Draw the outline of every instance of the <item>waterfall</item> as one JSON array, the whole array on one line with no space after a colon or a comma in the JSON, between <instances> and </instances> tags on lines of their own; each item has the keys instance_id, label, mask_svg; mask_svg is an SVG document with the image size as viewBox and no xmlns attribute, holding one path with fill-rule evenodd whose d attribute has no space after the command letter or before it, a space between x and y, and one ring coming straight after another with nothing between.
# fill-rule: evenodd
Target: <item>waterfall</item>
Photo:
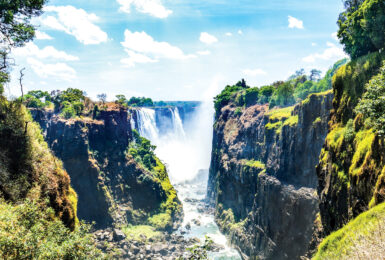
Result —
<instances>
[{"instance_id":1,"label":"waterfall","mask_svg":"<svg viewBox=\"0 0 385 260\"><path fill-rule=\"evenodd\" d=\"M202 105L192 113L194 113L187 122L182 122L178 107L158 109L141 108L136 110L137 120L137 129L140 135L150 140L157 147L155 151L157 155L167 166L170 178L173 183L178 183L193 179L201 169L208 169L211 149L212 118L213 112Z\"/></svg>"},{"instance_id":2,"label":"waterfall","mask_svg":"<svg viewBox=\"0 0 385 260\"><path fill-rule=\"evenodd\" d=\"M158 129L156 125L155 110L146 108L142 108L137 111L138 123L138 130L140 135L148 139L153 142L158 142L156 141L160 138L159 137Z\"/></svg>"}]
</instances>

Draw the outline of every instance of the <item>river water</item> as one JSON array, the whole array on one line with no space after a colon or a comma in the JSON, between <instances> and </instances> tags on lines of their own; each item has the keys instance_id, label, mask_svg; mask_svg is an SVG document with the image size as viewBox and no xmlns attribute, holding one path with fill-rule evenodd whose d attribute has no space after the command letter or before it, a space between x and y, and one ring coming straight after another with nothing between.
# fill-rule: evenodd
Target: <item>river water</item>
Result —
<instances>
[{"instance_id":1,"label":"river water","mask_svg":"<svg viewBox=\"0 0 385 260\"><path fill-rule=\"evenodd\" d=\"M165 163L169 174L170 180L178 192L178 196L183 203L184 215L183 224L178 232L182 232L186 238L193 237L199 238L203 242L208 235L215 243L220 245L224 248L218 252L213 252L209 254L210 259L218 260L220 259L237 260L241 258L237 251L229 246L226 238L220 231L214 220L214 216L212 211L203 210L205 197L207 188L208 170L200 170L209 168L211 152L213 113L212 105L203 103L190 118L187 122L182 122L177 108L169 108L170 112L171 118L161 118L161 120L169 120L169 129L159 129L156 118L159 122L159 116L155 110L146 108L141 108L136 111L138 120L137 125L137 129L142 136L150 140L153 144L157 146L155 152L160 159ZM186 225L191 227L186 229ZM131 125L135 126L134 121Z\"/></svg>"}]
</instances>

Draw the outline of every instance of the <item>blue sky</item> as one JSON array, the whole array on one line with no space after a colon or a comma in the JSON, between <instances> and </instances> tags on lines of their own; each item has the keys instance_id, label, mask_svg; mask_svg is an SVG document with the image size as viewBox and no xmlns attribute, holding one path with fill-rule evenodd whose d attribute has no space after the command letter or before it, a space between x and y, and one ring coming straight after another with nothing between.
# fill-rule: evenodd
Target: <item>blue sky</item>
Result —
<instances>
[{"instance_id":1,"label":"blue sky","mask_svg":"<svg viewBox=\"0 0 385 260\"><path fill-rule=\"evenodd\" d=\"M214 0L95 0L50 0L43 15L33 21L38 27L37 39L23 48L14 51L16 65L9 89L10 95L19 95L19 88L16 81L19 68L26 67L24 85L28 90L39 89L50 90L74 87L84 90L92 97L105 92L112 101L117 93L129 96L147 96L157 100L199 100L212 97L227 84L232 84L244 77L251 86L259 86L286 79L297 69L302 68L309 70L315 68L324 71L336 61L345 56L340 45L333 34L337 31L336 21L342 9L342 2L333 0L240 0L236 1Z\"/></svg>"}]
</instances>

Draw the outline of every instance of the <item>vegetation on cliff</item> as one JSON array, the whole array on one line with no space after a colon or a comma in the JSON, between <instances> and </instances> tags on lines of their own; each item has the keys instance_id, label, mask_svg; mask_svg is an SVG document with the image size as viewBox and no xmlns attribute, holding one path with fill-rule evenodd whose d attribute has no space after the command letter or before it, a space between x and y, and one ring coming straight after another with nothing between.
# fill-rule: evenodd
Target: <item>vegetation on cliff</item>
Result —
<instances>
[{"instance_id":1,"label":"vegetation on cliff","mask_svg":"<svg viewBox=\"0 0 385 260\"><path fill-rule=\"evenodd\" d=\"M371 253L369 248L363 251L363 247L357 247L357 239L368 245L368 240L364 236L376 233L381 226L375 225L366 225L374 217L383 214L383 204L376 206L384 201L385 195L385 142L383 134L384 115L384 68L383 62L385 56L382 50L384 45L383 26L385 14L384 1L368 0L364 1L345 1L347 9L340 17L339 24L340 28L338 36L352 58L350 62L339 69L333 79L333 89L334 95L332 115L329 125L330 129L320 156L320 162L316 169L319 179L320 216L324 235L329 235L321 245L317 254L316 259L327 259L334 255L338 258L358 258L375 257L376 252ZM350 234L356 234L360 238L355 237L348 239L341 233Z\"/></svg>"},{"instance_id":2,"label":"vegetation on cliff","mask_svg":"<svg viewBox=\"0 0 385 260\"><path fill-rule=\"evenodd\" d=\"M150 141L145 138L140 136L136 130L133 130L133 140L128 151L131 156L148 171L152 174L156 181L160 182L161 185L166 194L166 200L162 202L158 211L159 212L153 212L151 216L147 220L149 225L160 230L164 230L172 228L174 219L182 213L182 206L177 196L176 191L170 182L165 165L157 158L154 152L156 148L155 146L151 145Z\"/></svg>"},{"instance_id":3,"label":"vegetation on cliff","mask_svg":"<svg viewBox=\"0 0 385 260\"><path fill-rule=\"evenodd\" d=\"M320 245L317 253L313 258L314 260L331 259L379 259L383 258L385 242L385 234L383 231L385 227L385 202L379 205L359 215L359 216L352 220L342 228L326 237Z\"/></svg>"},{"instance_id":4,"label":"vegetation on cliff","mask_svg":"<svg viewBox=\"0 0 385 260\"><path fill-rule=\"evenodd\" d=\"M267 104L268 102L270 108L291 106L307 98L311 94L324 92L332 88L332 79L337 70L348 61L344 59L337 62L327 71L325 76L321 79L319 78L320 72L312 69L310 76L305 75L304 69L299 70L286 81L278 81L268 86L256 87L250 88L244 80L239 81L238 83L232 86L228 85L221 93L214 98L214 103L216 115L219 115L221 109L225 106L231 103L241 108L248 107L257 104ZM238 114L242 110L238 109Z\"/></svg>"},{"instance_id":5,"label":"vegetation on cliff","mask_svg":"<svg viewBox=\"0 0 385 260\"><path fill-rule=\"evenodd\" d=\"M91 225L80 224L74 231L70 231L67 227L65 227L62 221L54 217L55 211L51 208L42 208L39 204L28 199L19 204L15 204L7 203L0 199L0 257L3 259L12 259L16 260L23 259L105 259L105 256L100 251L95 248L93 238L90 232Z\"/></svg>"}]
</instances>

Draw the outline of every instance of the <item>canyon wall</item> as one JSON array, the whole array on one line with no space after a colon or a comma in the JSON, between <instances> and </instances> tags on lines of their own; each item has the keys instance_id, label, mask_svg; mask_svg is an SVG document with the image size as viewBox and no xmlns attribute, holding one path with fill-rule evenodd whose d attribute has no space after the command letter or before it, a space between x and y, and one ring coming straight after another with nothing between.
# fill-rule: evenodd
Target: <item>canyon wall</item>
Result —
<instances>
[{"instance_id":1,"label":"canyon wall","mask_svg":"<svg viewBox=\"0 0 385 260\"><path fill-rule=\"evenodd\" d=\"M362 57L347 64L338 70L333 82L334 99L331 114L330 129L317 168L319 183L318 190L320 202L321 230L321 236L325 236L342 227L348 222L363 212L384 201L385 197L385 146L383 138L364 122L364 116L356 112L355 108L366 89L366 85L372 77L378 74L385 56L382 52L378 52Z\"/></svg>"},{"instance_id":2,"label":"canyon wall","mask_svg":"<svg viewBox=\"0 0 385 260\"><path fill-rule=\"evenodd\" d=\"M71 182L79 197L78 212L79 218L88 222L95 221L97 228L103 228L114 225L118 225L150 223L161 229L172 229L175 222L181 217L182 207L174 189L171 185L164 165L157 158L155 170L149 170L129 152L131 145L135 143L130 123L130 113L125 109L114 108L100 111L96 119L87 118L66 120L50 112L39 110L31 110L32 114L35 120L40 123L47 141L54 154L61 159L71 178Z\"/></svg>"},{"instance_id":3,"label":"canyon wall","mask_svg":"<svg viewBox=\"0 0 385 260\"><path fill-rule=\"evenodd\" d=\"M216 220L222 230L231 238L231 242L236 246L246 259L297 259L305 253L312 236L312 227L318 211L318 202L316 193L317 179L315 168L318 162L319 155L328 130L329 112L332 106L333 93L329 92L313 94L301 103L293 107L269 110L267 105L256 105L242 109L232 103L222 108L214 125L213 147L209 178L207 198L216 208Z\"/></svg>"}]
</instances>

